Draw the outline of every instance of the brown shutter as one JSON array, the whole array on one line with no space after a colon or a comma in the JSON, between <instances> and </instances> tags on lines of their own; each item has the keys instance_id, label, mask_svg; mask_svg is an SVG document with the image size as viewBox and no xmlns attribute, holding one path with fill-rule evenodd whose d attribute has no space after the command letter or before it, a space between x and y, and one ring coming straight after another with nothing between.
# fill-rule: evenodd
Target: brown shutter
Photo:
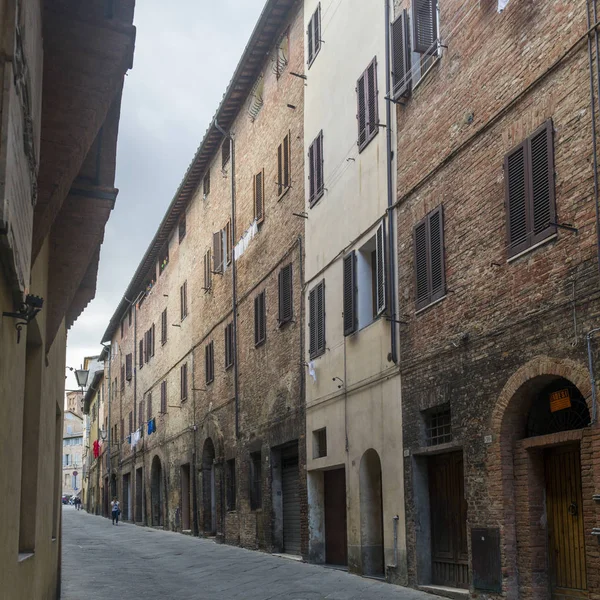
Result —
<instances>
[{"instance_id":1,"label":"brown shutter","mask_svg":"<svg viewBox=\"0 0 600 600\"><path fill-rule=\"evenodd\" d=\"M279 318L278 318L280 325L291 321L293 317L293 290L292 269L292 265L290 264L282 268L279 273L278 283L279 285Z\"/></svg>"},{"instance_id":2,"label":"brown shutter","mask_svg":"<svg viewBox=\"0 0 600 600\"><path fill-rule=\"evenodd\" d=\"M508 254L511 256L519 253L528 247L528 218L526 152L527 143L525 141L505 156L505 183L508 242Z\"/></svg>"},{"instance_id":3,"label":"brown shutter","mask_svg":"<svg viewBox=\"0 0 600 600\"><path fill-rule=\"evenodd\" d=\"M428 262L427 235L427 217L415 227L414 234L415 275L416 303L416 309L418 310L429 304Z\"/></svg>"},{"instance_id":4,"label":"brown shutter","mask_svg":"<svg viewBox=\"0 0 600 600\"><path fill-rule=\"evenodd\" d=\"M166 380L161 381L161 411L163 414L167 412L167 403L166 384Z\"/></svg>"},{"instance_id":5,"label":"brown shutter","mask_svg":"<svg viewBox=\"0 0 600 600\"><path fill-rule=\"evenodd\" d=\"M260 308L259 301L260 295L255 297L254 306L254 338L255 346L259 344L260 340L260 329L259 325L260 315L259 317Z\"/></svg>"},{"instance_id":6,"label":"brown shutter","mask_svg":"<svg viewBox=\"0 0 600 600\"><path fill-rule=\"evenodd\" d=\"M284 189L283 186L283 144L280 144L278 147L277 173L278 195L281 195Z\"/></svg>"},{"instance_id":7,"label":"brown shutter","mask_svg":"<svg viewBox=\"0 0 600 600\"><path fill-rule=\"evenodd\" d=\"M391 28L392 50L392 64L393 98L404 97L410 95L411 83L411 52L409 42L409 23L407 10L403 10L399 17L392 23Z\"/></svg>"},{"instance_id":8,"label":"brown shutter","mask_svg":"<svg viewBox=\"0 0 600 600\"><path fill-rule=\"evenodd\" d=\"M151 330L151 356L154 356L155 352L155 325L153 322Z\"/></svg>"},{"instance_id":9,"label":"brown shutter","mask_svg":"<svg viewBox=\"0 0 600 600\"><path fill-rule=\"evenodd\" d=\"M315 141L310 145L308 154L309 170L309 202L311 206L313 205L316 200L316 185L315 156Z\"/></svg>"},{"instance_id":10,"label":"brown shutter","mask_svg":"<svg viewBox=\"0 0 600 600\"><path fill-rule=\"evenodd\" d=\"M549 224L555 222L554 176L553 153L553 130L552 121L549 120L530 137L529 168L531 179L531 196L530 213L532 217L532 238L531 243L535 244L555 232L557 227Z\"/></svg>"},{"instance_id":11,"label":"brown shutter","mask_svg":"<svg viewBox=\"0 0 600 600\"><path fill-rule=\"evenodd\" d=\"M167 308L165 308L162 313L161 320L161 342L164 346L167 340Z\"/></svg>"},{"instance_id":12,"label":"brown shutter","mask_svg":"<svg viewBox=\"0 0 600 600\"><path fill-rule=\"evenodd\" d=\"M255 175L254 180L254 194L255 218L258 223L262 223L264 219L264 170Z\"/></svg>"},{"instance_id":13,"label":"brown shutter","mask_svg":"<svg viewBox=\"0 0 600 600\"><path fill-rule=\"evenodd\" d=\"M325 284L323 280L319 285L317 289L316 307L317 309L317 350L318 354L324 353L325 349Z\"/></svg>"},{"instance_id":14,"label":"brown shutter","mask_svg":"<svg viewBox=\"0 0 600 600\"><path fill-rule=\"evenodd\" d=\"M140 370L143 367L144 363L144 343L143 339L139 339L139 366Z\"/></svg>"},{"instance_id":15,"label":"brown shutter","mask_svg":"<svg viewBox=\"0 0 600 600\"><path fill-rule=\"evenodd\" d=\"M386 246L385 223L383 220L378 227L376 234L376 311L378 316L386 310L386 297L387 293L386 278L387 269L386 256Z\"/></svg>"},{"instance_id":16,"label":"brown shutter","mask_svg":"<svg viewBox=\"0 0 600 600\"><path fill-rule=\"evenodd\" d=\"M378 100L377 77L377 62L375 57L367 69L366 75L367 83L366 89L367 93L367 111L368 109L367 119L368 123L367 128L369 140L378 132Z\"/></svg>"},{"instance_id":17,"label":"brown shutter","mask_svg":"<svg viewBox=\"0 0 600 600\"><path fill-rule=\"evenodd\" d=\"M317 289L316 287L309 292L309 354L312 359L317 355L317 305L316 301Z\"/></svg>"},{"instance_id":18,"label":"brown shutter","mask_svg":"<svg viewBox=\"0 0 600 600\"><path fill-rule=\"evenodd\" d=\"M232 250L232 243L231 224L231 220L229 220L226 225L225 230L226 241L227 261L227 265L231 264L232 259L233 255Z\"/></svg>"},{"instance_id":19,"label":"brown shutter","mask_svg":"<svg viewBox=\"0 0 600 600\"><path fill-rule=\"evenodd\" d=\"M319 3L314 15L313 35L314 43L314 55L316 55L320 49L321 41L321 4Z\"/></svg>"},{"instance_id":20,"label":"brown shutter","mask_svg":"<svg viewBox=\"0 0 600 600\"><path fill-rule=\"evenodd\" d=\"M324 188L324 175L323 171L324 167L323 146L323 131L321 130L317 138L316 145L315 159L316 173L316 184L315 189L316 195L316 199L320 198L323 192Z\"/></svg>"},{"instance_id":21,"label":"brown shutter","mask_svg":"<svg viewBox=\"0 0 600 600\"><path fill-rule=\"evenodd\" d=\"M307 62L309 66L312 62L314 57L314 36L313 32L314 26L314 14L309 22L307 30L307 38L308 58Z\"/></svg>"},{"instance_id":22,"label":"brown shutter","mask_svg":"<svg viewBox=\"0 0 600 600\"><path fill-rule=\"evenodd\" d=\"M144 400L141 400L138 407L138 426L141 427L143 423L144 419Z\"/></svg>"},{"instance_id":23,"label":"brown shutter","mask_svg":"<svg viewBox=\"0 0 600 600\"><path fill-rule=\"evenodd\" d=\"M213 234L213 271L216 273L221 273L223 260L222 255L222 239L221 230Z\"/></svg>"},{"instance_id":24,"label":"brown shutter","mask_svg":"<svg viewBox=\"0 0 600 600\"><path fill-rule=\"evenodd\" d=\"M290 164L291 144L291 134L289 134L284 138L283 147L283 183L284 191L290 186L291 174Z\"/></svg>"},{"instance_id":25,"label":"brown shutter","mask_svg":"<svg viewBox=\"0 0 600 600\"><path fill-rule=\"evenodd\" d=\"M414 51L424 54L433 54L437 49L437 39L438 35L437 28L437 0L412 0L413 35L414 47Z\"/></svg>"},{"instance_id":26,"label":"brown shutter","mask_svg":"<svg viewBox=\"0 0 600 600\"><path fill-rule=\"evenodd\" d=\"M349 335L356 331L357 327L357 298L356 275L356 254L353 250L351 253L344 257L343 264L343 313L344 335Z\"/></svg>"},{"instance_id":27,"label":"brown shutter","mask_svg":"<svg viewBox=\"0 0 600 600\"><path fill-rule=\"evenodd\" d=\"M431 302L435 301L441 298L445 295L444 239L443 234L443 208L441 204L440 206L429 214L429 238L431 281Z\"/></svg>"},{"instance_id":28,"label":"brown shutter","mask_svg":"<svg viewBox=\"0 0 600 600\"><path fill-rule=\"evenodd\" d=\"M357 81L357 109L358 131L358 143L359 149L362 149L366 143L367 139L367 97L366 74L366 70Z\"/></svg>"}]
</instances>

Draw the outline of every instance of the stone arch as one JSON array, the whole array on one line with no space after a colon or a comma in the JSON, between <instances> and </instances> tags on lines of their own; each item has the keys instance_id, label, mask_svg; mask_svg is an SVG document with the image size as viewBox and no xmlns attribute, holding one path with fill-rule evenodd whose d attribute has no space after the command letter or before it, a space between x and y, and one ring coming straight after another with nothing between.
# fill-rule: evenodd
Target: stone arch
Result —
<instances>
[{"instance_id":1,"label":"stone arch","mask_svg":"<svg viewBox=\"0 0 600 600\"><path fill-rule=\"evenodd\" d=\"M384 573L383 507L382 486L382 474L380 457L374 449L369 449L362 455L359 471L360 511L361 555L362 575L380 575Z\"/></svg>"},{"instance_id":2,"label":"stone arch","mask_svg":"<svg viewBox=\"0 0 600 600\"><path fill-rule=\"evenodd\" d=\"M161 460L159 456L155 454L152 460L151 467L151 482L150 486L151 506L151 520L152 526L164 526L163 508L164 492L162 482L163 477Z\"/></svg>"},{"instance_id":3,"label":"stone arch","mask_svg":"<svg viewBox=\"0 0 600 600\"><path fill-rule=\"evenodd\" d=\"M519 595L519 588L524 582L519 581L519 555L517 535L518 522L515 491L515 448L518 441L525 438L528 416L538 392L556 380L565 379L572 383L579 391L585 399L591 415L592 410L591 389L588 370L582 363L569 359L561 359L538 355L522 366L508 379L500 393L492 413L489 430L492 436L492 444L488 447L487 469L489 480L489 499L491 513L500 525L502 543L501 548L502 562L505 574L503 586L508 600L517 599Z\"/></svg>"}]
</instances>

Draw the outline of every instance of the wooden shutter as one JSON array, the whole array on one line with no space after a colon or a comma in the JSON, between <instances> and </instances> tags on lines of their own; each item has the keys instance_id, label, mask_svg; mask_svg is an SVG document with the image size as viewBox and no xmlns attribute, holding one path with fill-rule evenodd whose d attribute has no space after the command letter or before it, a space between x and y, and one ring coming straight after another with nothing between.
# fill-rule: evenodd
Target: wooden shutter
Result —
<instances>
[{"instance_id":1,"label":"wooden shutter","mask_svg":"<svg viewBox=\"0 0 600 600\"><path fill-rule=\"evenodd\" d=\"M310 318L309 329L309 338L310 336L309 347L310 357L313 358L322 354L325 350L325 283L322 281L314 287L309 294L309 314Z\"/></svg>"},{"instance_id":2,"label":"wooden shutter","mask_svg":"<svg viewBox=\"0 0 600 600\"><path fill-rule=\"evenodd\" d=\"M292 264L288 264L280 270L278 279L279 295L279 324L281 325L292 320L293 316L293 289L292 268Z\"/></svg>"},{"instance_id":3,"label":"wooden shutter","mask_svg":"<svg viewBox=\"0 0 600 600\"><path fill-rule=\"evenodd\" d=\"M386 246L385 223L383 220L378 227L376 234L376 292L375 296L376 300L376 312L378 316L386 310L386 296L387 292L386 279L387 268L386 257Z\"/></svg>"},{"instance_id":4,"label":"wooden shutter","mask_svg":"<svg viewBox=\"0 0 600 600\"><path fill-rule=\"evenodd\" d=\"M442 298L445 294L444 242L443 231L443 207L441 205L429 214L429 240L430 256L431 300L432 302Z\"/></svg>"},{"instance_id":5,"label":"wooden shutter","mask_svg":"<svg viewBox=\"0 0 600 600\"><path fill-rule=\"evenodd\" d=\"M155 325L153 322L151 329L151 334L150 332L151 340L151 356L154 356L155 352Z\"/></svg>"},{"instance_id":6,"label":"wooden shutter","mask_svg":"<svg viewBox=\"0 0 600 600\"><path fill-rule=\"evenodd\" d=\"M356 89L357 93L357 109L358 131L358 143L359 149L361 149L365 146L367 139L367 101L366 70L358 80Z\"/></svg>"},{"instance_id":7,"label":"wooden shutter","mask_svg":"<svg viewBox=\"0 0 600 600\"><path fill-rule=\"evenodd\" d=\"M427 223L425 219L416 226L414 234L415 275L416 305L417 310L426 306L429 302L428 266L427 231Z\"/></svg>"},{"instance_id":8,"label":"wooden shutter","mask_svg":"<svg viewBox=\"0 0 600 600\"><path fill-rule=\"evenodd\" d=\"M184 281L183 286L183 303L184 317L187 316L188 312L187 301L187 281Z\"/></svg>"},{"instance_id":9,"label":"wooden shutter","mask_svg":"<svg viewBox=\"0 0 600 600\"><path fill-rule=\"evenodd\" d=\"M212 340L205 348L205 370L206 384L211 383L214 379L214 346Z\"/></svg>"},{"instance_id":10,"label":"wooden shutter","mask_svg":"<svg viewBox=\"0 0 600 600\"><path fill-rule=\"evenodd\" d=\"M308 25L307 32L307 40L308 58L307 62L309 66L309 68L314 58L314 29L313 25L314 19L314 14L310 20Z\"/></svg>"},{"instance_id":11,"label":"wooden shutter","mask_svg":"<svg viewBox=\"0 0 600 600\"><path fill-rule=\"evenodd\" d=\"M225 242L227 257L227 265L231 264L233 254L232 245L231 221L231 220L228 220L225 229L226 244Z\"/></svg>"},{"instance_id":12,"label":"wooden shutter","mask_svg":"<svg viewBox=\"0 0 600 600\"><path fill-rule=\"evenodd\" d=\"M525 141L505 156L506 197L508 242L508 252L510 256L520 253L528 247L528 221L527 164L527 142Z\"/></svg>"},{"instance_id":13,"label":"wooden shutter","mask_svg":"<svg viewBox=\"0 0 600 600\"><path fill-rule=\"evenodd\" d=\"M283 183L283 144L279 144L278 149L277 174L278 195L282 194L284 190Z\"/></svg>"},{"instance_id":14,"label":"wooden shutter","mask_svg":"<svg viewBox=\"0 0 600 600\"><path fill-rule=\"evenodd\" d=\"M263 343L266 338L266 315L265 292L263 291L255 297L255 344L256 346Z\"/></svg>"},{"instance_id":15,"label":"wooden shutter","mask_svg":"<svg viewBox=\"0 0 600 600\"><path fill-rule=\"evenodd\" d=\"M162 313L161 318L161 342L164 346L167 340L167 308L165 308Z\"/></svg>"},{"instance_id":16,"label":"wooden shutter","mask_svg":"<svg viewBox=\"0 0 600 600\"><path fill-rule=\"evenodd\" d=\"M141 427L144 421L144 400L141 400L138 406L138 426Z\"/></svg>"},{"instance_id":17,"label":"wooden shutter","mask_svg":"<svg viewBox=\"0 0 600 600\"><path fill-rule=\"evenodd\" d=\"M289 134L284 138L283 147L283 182L284 192L290 186L291 182L290 153L291 155L291 134Z\"/></svg>"},{"instance_id":18,"label":"wooden shutter","mask_svg":"<svg viewBox=\"0 0 600 600\"><path fill-rule=\"evenodd\" d=\"M167 412L167 396L166 389L167 383L164 379L161 383L161 411L163 414Z\"/></svg>"},{"instance_id":19,"label":"wooden shutter","mask_svg":"<svg viewBox=\"0 0 600 600\"><path fill-rule=\"evenodd\" d=\"M314 57L319 52L321 44L321 4L319 3L317 8L314 14L313 32L314 48Z\"/></svg>"},{"instance_id":20,"label":"wooden shutter","mask_svg":"<svg viewBox=\"0 0 600 600\"><path fill-rule=\"evenodd\" d=\"M308 154L309 170L309 203L311 207L316 201L316 176L314 154L315 156L315 142L313 141L310 146Z\"/></svg>"},{"instance_id":21,"label":"wooden shutter","mask_svg":"<svg viewBox=\"0 0 600 600\"><path fill-rule=\"evenodd\" d=\"M375 57L367 69L366 73L367 111L367 127L369 139L371 139L378 131L378 99L377 76L377 61Z\"/></svg>"},{"instance_id":22,"label":"wooden shutter","mask_svg":"<svg viewBox=\"0 0 600 600\"><path fill-rule=\"evenodd\" d=\"M414 51L424 54L433 54L437 49L437 39L438 35L437 28L437 0L412 0L413 39Z\"/></svg>"},{"instance_id":23,"label":"wooden shutter","mask_svg":"<svg viewBox=\"0 0 600 600\"><path fill-rule=\"evenodd\" d=\"M185 316L184 309L184 289L182 285L180 288L180 319L183 320Z\"/></svg>"},{"instance_id":24,"label":"wooden shutter","mask_svg":"<svg viewBox=\"0 0 600 600\"><path fill-rule=\"evenodd\" d=\"M223 264L222 251L222 237L221 230L213 234L213 272L217 273L221 273Z\"/></svg>"},{"instance_id":25,"label":"wooden shutter","mask_svg":"<svg viewBox=\"0 0 600 600\"><path fill-rule=\"evenodd\" d=\"M204 289L207 290L211 289L212 281L211 251L209 248L204 255Z\"/></svg>"},{"instance_id":26,"label":"wooden shutter","mask_svg":"<svg viewBox=\"0 0 600 600\"><path fill-rule=\"evenodd\" d=\"M262 223L264 219L264 170L255 175L254 180L254 216L258 223Z\"/></svg>"},{"instance_id":27,"label":"wooden shutter","mask_svg":"<svg viewBox=\"0 0 600 600\"><path fill-rule=\"evenodd\" d=\"M393 96L395 99L408 96L411 88L411 52L409 40L409 22L407 10L403 10L399 17L391 24L392 56L392 74Z\"/></svg>"},{"instance_id":28,"label":"wooden shutter","mask_svg":"<svg viewBox=\"0 0 600 600\"><path fill-rule=\"evenodd\" d=\"M183 365L182 365L180 370L181 378L181 400L183 400L187 399L187 363Z\"/></svg>"},{"instance_id":29,"label":"wooden shutter","mask_svg":"<svg viewBox=\"0 0 600 600\"><path fill-rule=\"evenodd\" d=\"M323 169L324 165L323 148L323 132L322 129L317 137L315 152L315 191L317 199L321 197L324 189L324 176Z\"/></svg>"},{"instance_id":30,"label":"wooden shutter","mask_svg":"<svg viewBox=\"0 0 600 600\"><path fill-rule=\"evenodd\" d=\"M532 226L532 246L556 231L556 226L549 224L555 222L554 176L553 151L553 130L552 121L549 120L530 137L529 148L529 169L531 180L531 193L530 210Z\"/></svg>"},{"instance_id":31,"label":"wooden shutter","mask_svg":"<svg viewBox=\"0 0 600 600\"><path fill-rule=\"evenodd\" d=\"M129 434L130 436L133 431L133 413L130 411L128 415L129 421Z\"/></svg>"},{"instance_id":32,"label":"wooden shutter","mask_svg":"<svg viewBox=\"0 0 600 600\"><path fill-rule=\"evenodd\" d=\"M143 339L139 339L139 366L140 370L143 367L144 363L144 343Z\"/></svg>"},{"instance_id":33,"label":"wooden shutter","mask_svg":"<svg viewBox=\"0 0 600 600\"><path fill-rule=\"evenodd\" d=\"M153 394L149 393L147 399L147 422L148 420L149 422L152 417L152 395Z\"/></svg>"},{"instance_id":34,"label":"wooden shutter","mask_svg":"<svg viewBox=\"0 0 600 600\"><path fill-rule=\"evenodd\" d=\"M344 335L349 335L356 331L357 327L357 297L356 274L356 254L353 250L351 253L344 257L343 264L343 313Z\"/></svg>"},{"instance_id":35,"label":"wooden shutter","mask_svg":"<svg viewBox=\"0 0 600 600\"><path fill-rule=\"evenodd\" d=\"M445 278L444 238L443 233L444 226L443 217L443 208L441 205L430 213L415 227L414 238L415 270L416 310L418 310L443 297L446 293Z\"/></svg>"}]
</instances>

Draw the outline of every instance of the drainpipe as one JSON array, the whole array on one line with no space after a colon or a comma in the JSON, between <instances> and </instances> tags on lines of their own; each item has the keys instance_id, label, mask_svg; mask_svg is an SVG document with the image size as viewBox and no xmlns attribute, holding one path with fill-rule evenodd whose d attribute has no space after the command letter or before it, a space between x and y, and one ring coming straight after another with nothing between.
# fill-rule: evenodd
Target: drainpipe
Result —
<instances>
[{"instance_id":1,"label":"drainpipe","mask_svg":"<svg viewBox=\"0 0 600 600\"><path fill-rule=\"evenodd\" d=\"M596 422L597 410L597 404L596 383L595 379L591 343L591 339L592 335L600 330L600 328L595 328L588 332L586 336L587 347L588 357L588 365L589 369L592 398L592 407L591 424L594 424Z\"/></svg>"},{"instance_id":2,"label":"drainpipe","mask_svg":"<svg viewBox=\"0 0 600 600\"><path fill-rule=\"evenodd\" d=\"M393 546L394 554L394 564L387 565L388 573L388 582L390 578L390 572L388 571L397 569L398 565L398 529L399 515L395 515L393 518L393 538L394 548Z\"/></svg>"},{"instance_id":3,"label":"drainpipe","mask_svg":"<svg viewBox=\"0 0 600 600\"><path fill-rule=\"evenodd\" d=\"M388 283L390 307L391 350L390 357L394 363L398 364L396 325L397 325L396 306L395 246L394 239L394 198L392 164L393 160L392 137L391 85L390 48L390 11L389 0L384 0L385 10L385 38L386 102L386 146L387 154L386 167L387 171L388 223Z\"/></svg>"},{"instance_id":4,"label":"drainpipe","mask_svg":"<svg viewBox=\"0 0 600 600\"><path fill-rule=\"evenodd\" d=\"M233 358L234 380L235 429L236 440L239 438L239 376L238 372L237 339L237 270L235 257L232 255L232 301L233 323ZM232 253L234 248L234 242L236 238L235 221L236 212L235 189L235 147L232 135L223 129L215 118L213 122L217 130L227 139L229 139L230 147L231 175L231 221Z\"/></svg>"},{"instance_id":5,"label":"drainpipe","mask_svg":"<svg viewBox=\"0 0 600 600\"><path fill-rule=\"evenodd\" d=\"M112 349L110 344L101 344L108 352L108 421L107 444L108 444L107 451L107 462L108 466L109 478L110 478L112 470L111 455L111 434L112 430L111 411L111 394L112 390L111 381L111 371L112 353Z\"/></svg>"}]
</instances>

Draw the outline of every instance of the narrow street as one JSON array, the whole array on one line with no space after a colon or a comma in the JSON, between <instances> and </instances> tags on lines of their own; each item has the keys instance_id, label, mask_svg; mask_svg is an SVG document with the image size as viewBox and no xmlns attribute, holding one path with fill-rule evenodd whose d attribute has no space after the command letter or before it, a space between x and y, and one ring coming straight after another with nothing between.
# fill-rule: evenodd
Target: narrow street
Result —
<instances>
[{"instance_id":1,"label":"narrow street","mask_svg":"<svg viewBox=\"0 0 600 600\"><path fill-rule=\"evenodd\" d=\"M112 525L109 520L78 511L66 505L63 509L63 600L119 600L134 596L147 599L216 600L237 598L247 600L371 600L432 600L434 596L352 575L342 571L307 564L267 554L219 544L203 539L127 524Z\"/></svg>"}]
</instances>

